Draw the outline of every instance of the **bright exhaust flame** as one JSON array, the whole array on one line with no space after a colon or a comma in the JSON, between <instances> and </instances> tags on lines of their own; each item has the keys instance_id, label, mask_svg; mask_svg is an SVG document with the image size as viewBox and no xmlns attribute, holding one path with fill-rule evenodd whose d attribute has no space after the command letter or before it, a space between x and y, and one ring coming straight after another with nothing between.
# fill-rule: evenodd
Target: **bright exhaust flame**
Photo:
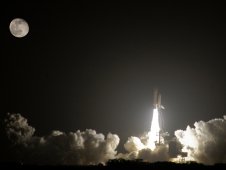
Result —
<instances>
[{"instance_id":1,"label":"bright exhaust flame","mask_svg":"<svg viewBox=\"0 0 226 170\"><path fill-rule=\"evenodd\" d=\"M148 132L148 137L149 137L147 146L152 150L154 150L156 146L156 143L160 142L160 138L159 133L160 133L159 118L159 113L157 108L156 107L153 111L153 116L151 125L151 129L149 133Z\"/></svg>"},{"instance_id":2,"label":"bright exhaust flame","mask_svg":"<svg viewBox=\"0 0 226 170\"><path fill-rule=\"evenodd\" d=\"M137 154L138 154L139 151L145 149L149 149L152 151L154 151L153 154L159 152L159 148L156 148L160 145L158 144L164 144L164 139L160 134L161 130L160 132L159 117L159 112L158 108L154 108L156 109L153 109L153 114L150 131L143 137L140 138L132 136L128 140L124 145L126 150L132 153L133 152ZM162 148L164 148L163 146ZM143 139L145 140L142 140Z\"/></svg>"}]
</instances>

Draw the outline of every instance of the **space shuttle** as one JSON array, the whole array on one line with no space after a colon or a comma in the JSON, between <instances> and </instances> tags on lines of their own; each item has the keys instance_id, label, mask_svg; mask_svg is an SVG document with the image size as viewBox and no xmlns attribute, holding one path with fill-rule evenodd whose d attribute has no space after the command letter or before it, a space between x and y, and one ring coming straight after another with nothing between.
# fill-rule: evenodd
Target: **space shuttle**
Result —
<instances>
[{"instance_id":1,"label":"space shuttle","mask_svg":"<svg viewBox=\"0 0 226 170\"><path fill-rule=\"evenodd\" d=\"M161 109L165 109L164 106L161 105L161 95L158 91L158 89L155 89L154 92L154 101L153 99L154 103L153 101L154 108L160 110Z\"/></svg>"}]
</instances>

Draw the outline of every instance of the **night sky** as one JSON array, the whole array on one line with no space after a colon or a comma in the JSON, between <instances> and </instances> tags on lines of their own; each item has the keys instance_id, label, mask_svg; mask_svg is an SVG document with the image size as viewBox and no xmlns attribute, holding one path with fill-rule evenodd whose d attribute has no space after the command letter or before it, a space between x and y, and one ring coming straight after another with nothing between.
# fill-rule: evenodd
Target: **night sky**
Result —
<instances>
[{"instance_id":1,"label":"night sky","mask_svg":"<svg viewBox=\"0 0 226 170\"><path fill-rule=\"evenodd\" d=\"M162 95L162 104L166 107L163 111L164 129L172 135L176 129L185 129L187 125L192 125L196 121L222 117L226 111L226 65L225 61L226 51L226 16L225 5L218 3L172 3L171 1L163 3L108 3L67 1L55 2L42 1L42 3L24 2L2 4L0 12L0 70L1 84L0 94L1 102L0 113L20 113L28 119L30 124L36 128L36 134L41 135L49 134L51 130L73 131L79 129L83 130L90 128L102 133L112 132L120 135L120 148L130 135L138 135L150 129L152 116L153 102L153 89L157 87ZM18 17L24 19L29 23L30 30L27 36L23 38L16 38L9 32L9 24L11 20Z\"/></svg>"}]
</instances>

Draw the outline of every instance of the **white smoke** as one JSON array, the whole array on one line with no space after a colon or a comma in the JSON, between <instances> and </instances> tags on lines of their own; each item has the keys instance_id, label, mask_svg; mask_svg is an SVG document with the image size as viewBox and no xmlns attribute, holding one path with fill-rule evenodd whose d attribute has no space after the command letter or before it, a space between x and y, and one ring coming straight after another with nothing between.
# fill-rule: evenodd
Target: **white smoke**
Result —
<instances>
[{"instance_id":1,"label":"white smoke","mask_svg":"<svg viewBox=\"0 0 226 170\"><path fill-rule=\"evenodd\" d=\"M22 149L19 147L21 152L19 156L18 161L22 161L27 163L48 164L73 164L84 165L93 164L104 163L110 159L114 159L117 153L116 149L119 143L119 138L117 135L109 133L106 138L102 133L98 133L94 130L88 129L84 131L77 130L76 132L72 132L66 133L59 131L53 131L50 135L42 137L33 136L35 129L28 125L27 121L24 117L19 114L9 114L5 120L5 125L6 133L9 139L19 146L23 146Z\"/></svg>"},{"instance_id":2,"label":"white smoke","mask_svg":"<svg viewBox=\"0 0 226 170\"><path fill-rule=\"evenodd\" d=\"M133 152L141 150L145 148L145 145L141 142L140 138L132 136L133 137L129 137L127 141L124 145L124 146L126 150L126 151L131 152Z\"/></svg>"},{"instance_id":3,"label":"white smoke","mask_svg":"<svg viewBox=\"0 0 226 170\"><path fill-rule=\"evenodd\" d=\"M152 162L161 161L167 161L169 160L168 149L168 144L159 144L161 145L156 144L154 148L150 147L149 143L150 139L149 140L150 134L151 133L146 133L139 137L135 137L133 136L128 138L127 142L124 145L125 150L126 148L127 153L125 154L120 154L119 153L118 158L128 159L130 160L137 159L141 159L144 161Z\"/></svg>"},{"instance_id":4,"label":"white smoke","mask_svg":"<svg viewBox=\"0 0 226 170\"><path fill-rule=\"evenodd\" d=\"M189 159L198 162L206 164L222 163L226 163L226 146L225 148L226 142L226 117L225 115L223 119L214 119L207 122L202 121L196 122L194 123L194 127L187 126L186 130L179 130L175 131L175 135L179 141L183 146L183 147L182 151L187 152L188 156Z\"/></svg>"},{"instance_id":5,"label":"white smoke","mask_svg":"<svg viewBox=\"0 0 226 170\"><path fill-rule=\"evenodd\" d=\"M214 119L207 122L201 121L195 122L193 128L189 126L184 130L179 130L175 131L176 140L172 138L170 141L163 143L159 144L155 144L154 150L151 146L150 148L149 142L153 140L149 138L152 137L149 132L145 134L140 137L129 137L127 141L124 146L127 152L126 154L119 154L117 157L127 159L142 159L149 162L164 161L174 160L173 157L180 155L186 155L183 153L187 153L187 156L185 160L192 161L205 164L226 163L226 116L222 119Z\"/></svg>"},{"instance_id":6,"label":"white smoke","mask_svg":"<svg viewBox=\"0 0 226 170\"><path fill-rule=\"evenodd\" d=\"M152 120L151 127L149 132L145 133L140 137L135 137L133 136L128 138L127 142L124 145L124 147L127 152L126 154L119 154L118 156L119 158L130 159L141 159L145 161L151 162L162 161L168 161L169 159L169 154L168 156L169 149L169 145L164 142L164 138L160 135L159 116L159 111L156 107L154 110L153 108L153 115Z\"/></svg>"},{"instance_id":7,"label":"white smoke","mask_svg":"<svg viewBox=\"0 0 226 170\"><path fill-rule=\"evenodd\" d=\"M106 163L108 160L120 158L132 160L135 159L142 159L149 162L164 161L170 161L170 151L175 147L169 147L170 145L166 142L160 144L156 143L154 148L150 147L149 142L152 141L150 132L145 133L139 137L130 136L124 145L126 152L117 154L116 149L119 143L119 137L115 134L110 133L106 136L91 129L87 129L83 131L78 130L74 132L67 133L55 130L50 133L49 135L40 137L34 135L35 129L27 123L27 119L19 114L10 114L8 113L4 121L4 125L5 133L10 141L15 145L11 147L9 152L7 153L12 155L7 157L7 159L21 161L25 163L50 164L69 164L86 165L91 164ZM176 140L174 140L173 144L177 145L177 141L182 145L182 151L188 154L188 160L206 164L222 163L226 163L226 116L222 119L214 119L207 122L201 121L195 122L194 127L187 126L186 130L179 130L175 131ZM1 160L7 156L0 153ZM5 146L1 146L1 151ZM175 151L174 156L179 151Z\"/></svg>"}]
</instances>

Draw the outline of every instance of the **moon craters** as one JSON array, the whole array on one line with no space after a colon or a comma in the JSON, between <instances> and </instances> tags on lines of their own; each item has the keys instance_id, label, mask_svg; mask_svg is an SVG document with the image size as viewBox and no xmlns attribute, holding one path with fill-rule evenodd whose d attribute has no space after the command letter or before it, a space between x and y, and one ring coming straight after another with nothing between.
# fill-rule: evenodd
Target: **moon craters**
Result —
<instances>
[{"instance_id":1,"label":"moon craters","mask_svg":"<svg viewBox=\"0 0 226 170\"><path fill-rule=\"evenodd\" d=\"M20 18L16 18L12 20L9 26L10 31L12 35L18 38L21 38L27 35L29 31L29 26L28 24L24 19Z\"/></svg>"}]
</instances>

